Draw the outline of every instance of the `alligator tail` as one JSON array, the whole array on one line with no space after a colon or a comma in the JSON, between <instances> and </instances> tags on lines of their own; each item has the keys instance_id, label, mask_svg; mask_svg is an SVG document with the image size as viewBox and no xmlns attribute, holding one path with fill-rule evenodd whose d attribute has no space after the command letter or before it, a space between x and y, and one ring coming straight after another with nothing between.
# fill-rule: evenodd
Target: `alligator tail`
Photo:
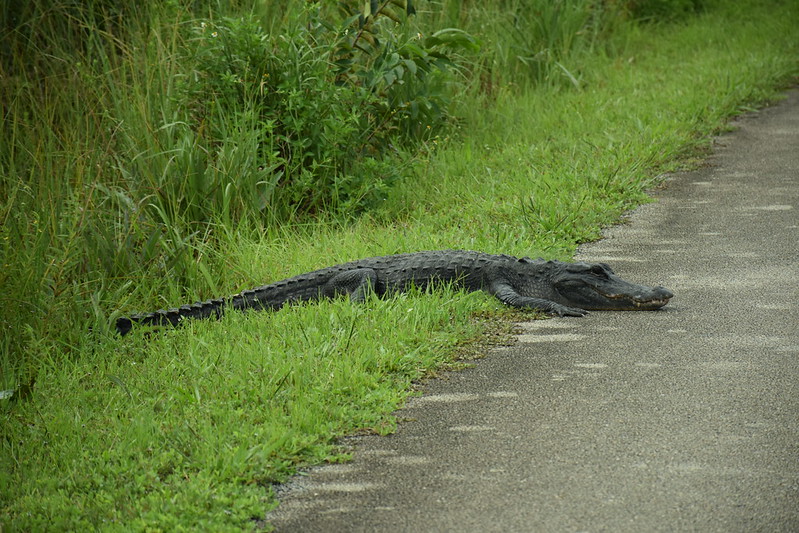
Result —
<instances>
[{"instance_id":1,"label":"alligator tail","mask_svg":"<svg viewBox=\"0 0 799 533\"><path fill-rule=\"evenodd\" d=\"M124 336L133 328L134 324L162 326L178 326L184 319L219 319L226 308L230 308L241 311L251 309L259 310L264 309L279 309L283 304L283 300L276 297L281 294L273 284L248 290L230 297L209 300L166 310L162 309L157 311L145 314L135 314L128 317L120 317L116 322L116 328L119 334Z\"/></svg>"},{"instance_id":2,"label":"alligator tail","mask_svg":"<svg viewBox=\"0 0 799 533\"><path fill-rule=\"evenodd\" d=\"M206 301L182 306L178 308L163 309L144 314L135 314L128 317L122 317L118 318L115 325L118 333L123 336L130 332L134 324L176 326L186 319L220 318L227 303L227 299L213 299Z\"/></svg>"}]
</instances>

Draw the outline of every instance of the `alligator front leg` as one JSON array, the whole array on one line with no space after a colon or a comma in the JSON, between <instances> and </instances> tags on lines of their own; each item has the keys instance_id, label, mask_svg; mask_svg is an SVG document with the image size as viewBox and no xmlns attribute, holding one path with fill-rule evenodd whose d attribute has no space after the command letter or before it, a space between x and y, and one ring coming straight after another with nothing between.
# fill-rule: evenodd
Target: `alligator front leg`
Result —
<instances>
[{"instance_id":1,"label":"alligator front leg","mask_svg":"<svg viewBox=\"0 0 799 533\"><path fill-rule=\"evenodd\" d=\"M378 276L375 270L368 268L356 268L358 269L349 270L338 273L328 280L325 287L325 295L329 297L334 297L340 294L346 294L350 296L351 301L361 303L365 301L367 295L375 290L377 286Z\"/></svg>"},{"instance_id":2,"label":"alligator front leg","mask_svg":"<svg viewBox=\"0 0 799 533\"><path fill-rule=\"evenodd\" d=\"M503 303L512 307L526 309L532 309L560 316L571 316L580 317L589 313L583 309L565 306L553 301L542 298L529 297L519 294L509 283L502 281L492 283L489 287L488 292L496 297Z\"/></svg>"}]
</instances>

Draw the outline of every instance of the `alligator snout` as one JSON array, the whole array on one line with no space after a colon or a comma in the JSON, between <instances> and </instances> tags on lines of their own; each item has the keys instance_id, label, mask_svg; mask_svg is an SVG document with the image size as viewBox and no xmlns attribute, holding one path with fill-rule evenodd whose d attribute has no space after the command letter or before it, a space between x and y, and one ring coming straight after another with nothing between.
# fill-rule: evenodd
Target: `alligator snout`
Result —
<instances>
[{"instance_id":1,"label":"alligator snout","mask_svg":"<svg viewBox=\"0 0 799 533\"><path fill-rule=\"evenodd\" d=\"M661 286L659 286L655 288L655 292L659 293L660 298L665 299L667 300L672 298L674 295L671 291Z\"/></svg>"},{"instance_id":2,"label":"alligator snout","mask_svg":"<svg viewBox=\"0 0 799 533\"><path fill-rule=\"evenodd\" d=\"M639 295L636 299L635 306L640 309L657 309L666 305L674 295L671 291L662 286L652 287L651 291L646 294Z\"/></svg>"},{"instance_id":3,"label":"alligator snout","mask_svg":"<svg viewBox=\"0 0 799 533\"><path fill-rule=\"evenodd\" d=\"M654 287L640 295L636 298L642 301L663 300L667 300L671 299L674 295L671 291L662 286Z\"/></svg>"}]
</instances>

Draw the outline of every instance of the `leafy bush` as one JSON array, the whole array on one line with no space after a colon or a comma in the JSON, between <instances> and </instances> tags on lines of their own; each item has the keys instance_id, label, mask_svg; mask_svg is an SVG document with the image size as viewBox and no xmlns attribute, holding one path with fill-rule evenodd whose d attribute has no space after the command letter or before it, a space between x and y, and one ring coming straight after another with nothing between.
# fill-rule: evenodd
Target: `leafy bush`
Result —
<instances>
[{"instance_id":1,"label":"leafy bush","mask_svg":"<svg viewBox=\"0 0 799 533\"><path fill-rule=\"evenodd\" d=\"M459 28L447 28L439 30L426 37L408 25L394 26L401 17L392 6L392 2L384 2L380 7L374 0L367 5L363 13L358 13L358 2L341 2L343 12L358 14L345 20L334 54L337 68L337 82L365 88L378 97L372 104L371 122L363 127L369 134L370 142L385 145L389 135L398 133L409 140L430 138L448 119L447 110L452 92L447 85L448 79L445 74L456 67L452 54L460 50L477 51L480 44L470 35ZM408 16L414 12L411 2L396 1Z\"/></svg>"},{"instance_id":2,"label":"leafy bush","mask_svg":"<svg viewBox=\"0 0 799 533\"><path fill-rule=\"evenodd\" d=\"M164 163L171 171L143 172L134 168L127 175L151 175L151 184L163 210L174 209L187 221L204 221L219 213L237 219L252 213L264 219L282 219L294 213L340 212L353 213L375 202L398 176L397 165L387 156L412 147L442 127L448 118L448 69L454 64L445 51L454 47L476 47L474 40L457 29L444 30L425 38L409 34L409 25L395 23L396 15L385 7L366 13L358 13L336 24L324 18L320 7L310 6L280 35L268 35L253 17L199 21L188 44L191 68L177 83L176 104L184 112L183 118L157 128L158 145L172 147ZM132 164L151 164L142 160Z\"/></svg>"}]
</instances>

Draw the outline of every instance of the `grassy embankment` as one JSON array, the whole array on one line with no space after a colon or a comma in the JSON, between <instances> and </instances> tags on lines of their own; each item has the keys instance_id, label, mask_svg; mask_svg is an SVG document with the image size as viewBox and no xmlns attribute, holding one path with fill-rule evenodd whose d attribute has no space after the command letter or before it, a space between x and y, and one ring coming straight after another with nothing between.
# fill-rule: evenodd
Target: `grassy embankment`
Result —
<instances>
[{"instance_id":1,"label":"grassy embankment","mask_svg":"<svg viewBox=\"0 0 799 533\"><path fill-rule=\"evenodd\" d=\"M403 296L356 307L343 300L295 307L276 313L230 314L218 323L190 323L181 329L149 337L137 331L122 340L98 330L87 340L84 327L107 320L115 301L126 310L219 295L347 259L422 249L459 248L566 259L579 242L598 237L601 226L615 222L623 211L643 201L660 173L688 164L709 146L709 136L723 127L726 118L770 99L797 72L797 8L778 4L749 6L744 14L730 7L667 27L641 27L626 22L603 50L592 50L561 63L563 76L527 88L501 83L485 91L467 90L456 108L461 130L450 139L431 137L424 142L438 149L418 152L412 177L393 185L382 204L347 224L322 220L265 228L215 226L212 240L194 248L194 271L181 277L186 286L170 289L171 279L147 280L143 271L133 285L104 277L93 299L80 300L81 280L60 279L64 267L89 244L72 239L36 272L14 271L17 291L38 275L51 280L52 299L71 297L73 302L46 308L46 297L20 312L44 312L48 321L30 324L23 358L11 359L12 331L5 330L2 389L17 388L19 400L2 404L2 450L0 454L0 524L13 529L245 529L273 503L268 484L282 479L299 464L338 459L334 437L360 430L390 431L395 423L389 413L403 402L414 379L452 362L458 343L479 335L472 315L497 309L497 303L483 295L446 292ZM26 145L32 154L52 153L38 170L64 175L58 160L71 161L73 173L87 177L93 171L56 139L41 138ZM59 225L58 213L29 222L31 239L10 244L49 257L35 225ZM93 303L98 309L78 326L59 319L59 311ZM35 185L15 189L4 182L3 194L32 195ZM24 263L5 244L6 269ZM71 216L80 216L66 204L56 206Z\"/></svg>"}]
</instances>

